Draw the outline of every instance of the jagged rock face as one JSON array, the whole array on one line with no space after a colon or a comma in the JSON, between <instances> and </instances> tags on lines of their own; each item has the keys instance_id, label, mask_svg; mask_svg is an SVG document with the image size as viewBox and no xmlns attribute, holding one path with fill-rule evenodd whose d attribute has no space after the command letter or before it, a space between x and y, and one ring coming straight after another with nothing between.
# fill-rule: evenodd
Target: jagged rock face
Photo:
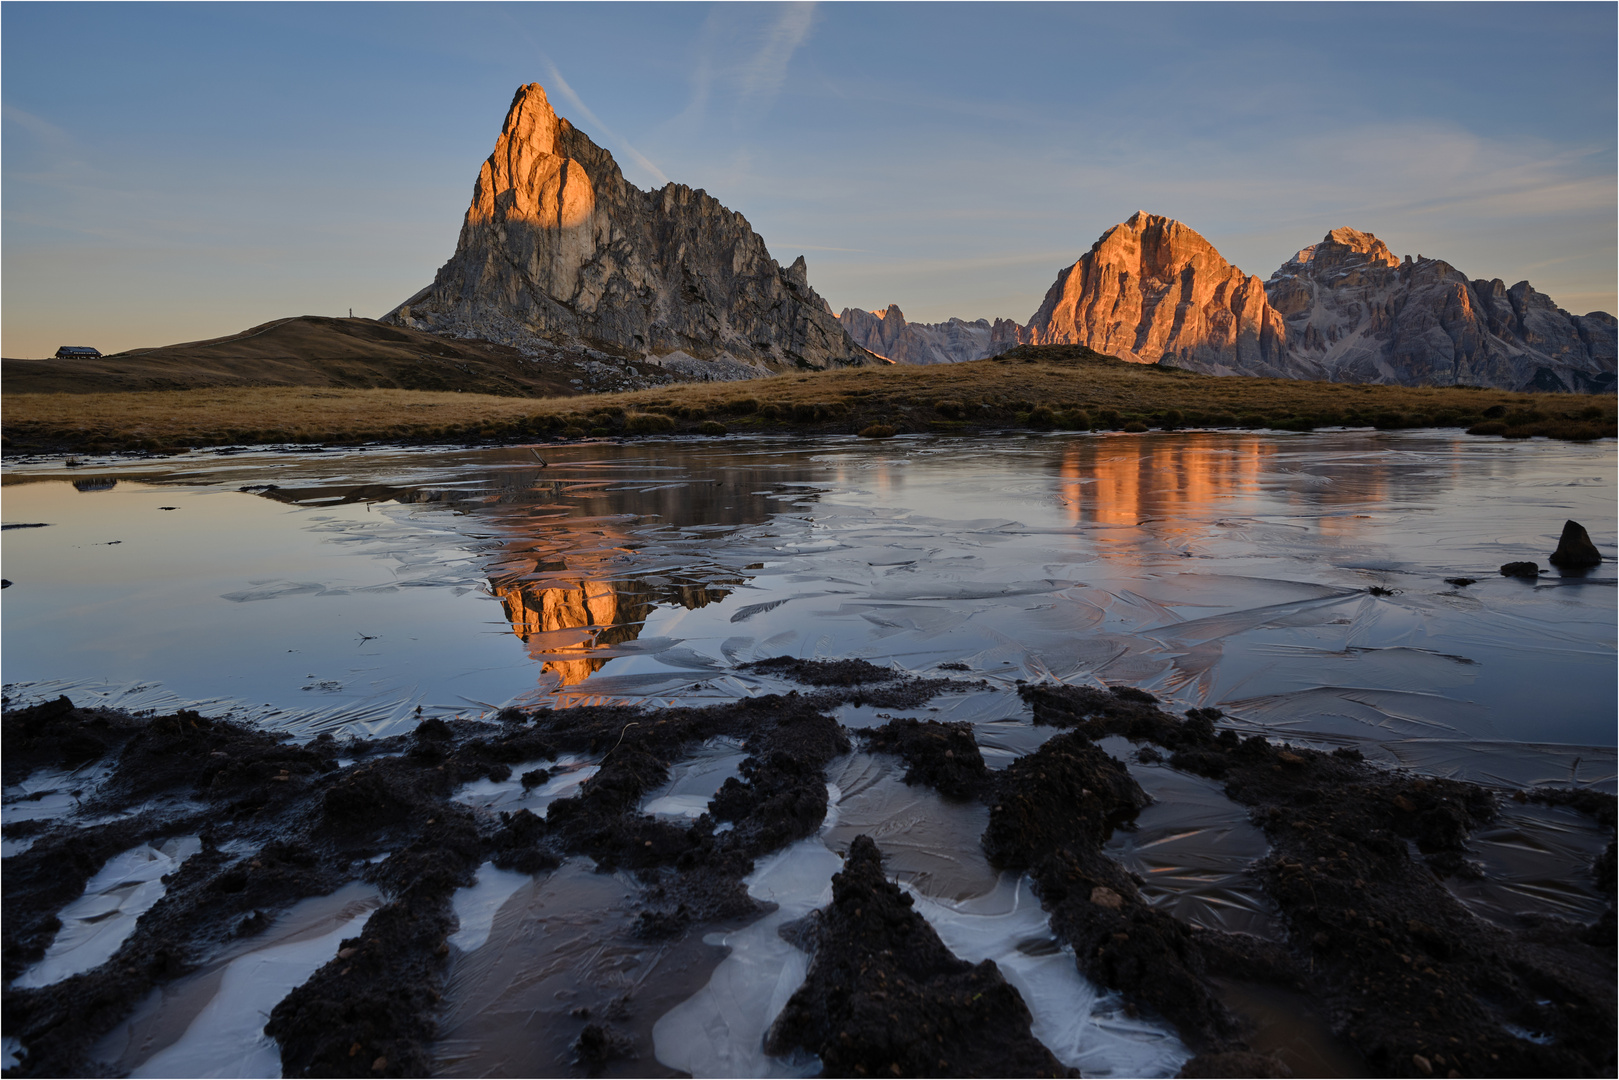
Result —
<instances>
[{"instance_id":1,"label":"jagged rock face","mask_svg":"<svg viewBox=\"0 0 1619 1080\"><path fill-rule=\"evenodd\" d=\"M1527 390L1595 392L1614 388L1616 322L1605 312L1573 317L1524 281L1507 288L1501 280L1472 280L1443 261L1421 257L1400 260L1376 237L1350 229L1334 229L1319 244L1303 249L1274 273L1265 286L1272 305L1285 319L1288 359L1299 376L1337 381L1413 385L1475 385Z\"/></svg>"},{"instance_id":2,"label":"jagged rock face","mask_svg":"<svg viewBox=\"0 0 1619 1080\"><path fill-rule=\"evenodd\" d=\"M899 307L892 304L883 313L847 308L839 315L839 322L858 345L886 359L903 364L935 364L963 362L997 355L1018 344L1020 327L1015 321L997 318L993 323L985 319L969 321L954 317L942 324L908 323Z\"/></svg>"},{"instance_id":3,"label":"jagged rock face","mask_svg":"<svg viewBox=\"0 0 1619 1080\"><path fill-rule=\"evenodd\" d=\"M1283 375L1285 336L1281 316L1272 309L1261 282L1228 263L1201 235L1175 220L1140 212L1106 232L1078 262L1061 272L1021 338L1032 344L1079 344L1127 360L1144 363L1168 362L1183 367L1218 374Z\"/></svg>"},{"instance_id":4,"label":"jagged rock face","mask_svg":"<svg viewBox=\"0 0 1619 1080\"><path fill-rule=\"evenodd\" d=\"M455 252L430 285L384 318L388 321L435 332L474 336L524 348L568 339L641 357L682 353L700 359L725 358L767 368L827 367L870 362L808 283L804 259L780 268L744 217L703 192L673 182L656 192L645 192L626 182L611 155L555 113L538 83L518 90L494 149L480 172Z\"/></svg>"}]
</instances>

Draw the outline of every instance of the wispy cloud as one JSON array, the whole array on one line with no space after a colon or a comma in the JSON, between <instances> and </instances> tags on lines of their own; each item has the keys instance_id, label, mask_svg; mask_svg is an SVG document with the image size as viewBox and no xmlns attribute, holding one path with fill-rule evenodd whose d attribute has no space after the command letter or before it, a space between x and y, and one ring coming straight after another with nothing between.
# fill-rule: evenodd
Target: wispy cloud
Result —
<instances>
[{"instance_id":1,"label":"wispy cloud","mask_svg":"<svg viewBox=\"0 0 1619 1080\"><path fill-rule=\"evenodd\" d=\"M816 5L813 1L781 4L776 20L766 31L758 49L739 73L740 98L754 112L761 115L769 110L784 83L791 59L808 37L815 19Z\"/></svg>"},{"instance_id":2,"label":"wispy cloud","mask_svg":"<svg viewBox=\"0 0 1619 1080\"><path fill-rule=\"evenodd\" d=\"M710 104L719 96L732 104L730 119L737 125L755 124L769 112L783 88L793 56L807 43L817 18L817 4L812 1L778 4L764 10L775 12L772 20L761 28L755 15L757 8L734 4L714 4L698 33L691 62L689 99L685 107L663 126L669 134L695 131L708 120Z\"/></svg>"},{"instance_id":3,"label":"wispy cloud","mask_svg":"<svg viewBox=\"0 0 1619 1080\"><path fill-rule=\"evenodd\" d=\"M668 177L654 164L625 139L618 135L587 106L566 80L560 71L547 55L541 50L540 55L547 69L553 88L563 96L584 120L591 124L591 132L598 132L637 165L653 177L659 186L669 183Z\"/></svg>"}]
</instances>

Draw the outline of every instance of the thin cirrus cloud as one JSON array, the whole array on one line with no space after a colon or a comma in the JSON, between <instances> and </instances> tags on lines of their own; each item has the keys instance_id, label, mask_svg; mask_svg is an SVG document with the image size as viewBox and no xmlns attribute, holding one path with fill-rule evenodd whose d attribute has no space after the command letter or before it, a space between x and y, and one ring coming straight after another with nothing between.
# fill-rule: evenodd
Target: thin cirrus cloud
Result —
<instances>
[{"instance_id":1,"label":"thin cirrus cloud","mask_svg":"<svg viewBox=\"0 0 1619 1080\"><path fill-rule=\"evenodd\" d=\"M690 56L690 96L684 108L661 125L664 137L677 138L704 127L711 119L716 97L731 106L724 116L733 129L749 127L763 120L785 87L793 58L808 41L817 19L817 4L793 2L762 9L774 16L761 23L761 10L743 5L716 4L703 21Z\"/></svg>"}]
</instances>

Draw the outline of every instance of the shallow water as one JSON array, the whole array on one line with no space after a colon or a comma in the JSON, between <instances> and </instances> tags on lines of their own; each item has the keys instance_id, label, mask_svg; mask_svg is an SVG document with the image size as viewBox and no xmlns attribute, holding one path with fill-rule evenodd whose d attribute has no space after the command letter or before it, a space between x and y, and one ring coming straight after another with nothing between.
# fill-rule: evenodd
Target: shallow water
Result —
<instances>
[{"instance_id":1,"label":"shallow water","mask_svg":"<svg viewBox=\"0 0 1619 1080\"><path fill-rule=\"evenodd\" d=\"M774 655L850 658L970 683L909 711L846 704L836 716L854 730L902 715L971 722L989 767L999 769L1056 733L1031 724L1017 680L1142 685L1175 707L1220 706L1239 729L1321 746L1356 745L1373 761L1512 787L1551 782L1615 789L1615 593L1612 561L1584 576L1502 579L1498 565L1547 556L1566 517L1582 521L1611 561L1616 510L1614 444L1509 443L1450 434L1353 432L857 440L736 439L469 450L203 454L69 470L44 462L5 470L4 522L48 526L5 531L4 654L8 704L66 693L79 703L230 713L305 739L323 731L391 735L430 715L489 717L506 705L697 704L792 688L742 665ZM582 1009L638 1039L644 1057L612 1069L787 1076L815 1065L764 1057L762 1033L803 975L804 956L775 933L826 899L840 852L861 832L872 834L918 907L960 956L994 958L1035 1009L1037 1036L1086 1073L1172 1074L1180 1044L1086 985L1063 952L1045 947L1026 885L994 873L977 847L988 813L906 784L896 759L855 752L828 771L836 795L822 834L759 862L749 890L781 907L753 923L662 946L634 937L635 885L576 861L536 878L485 867L455 902L459 919L439 1062L452 1074L533 1075L566 1066ZM1144 879L1149 899L1196 923L1270 937L1280 932L1245 876L1265 840L1214 784L1136 759L1122 739L1108 743L1156 801L1107 850ZM1510 805L1500 826L1474 844L1488 877L1456 889L1483 916L1511 923L1524 908L1588 918L1594 895L1581 881L1597 834L1565 812ZM456 796L482 813L534 809L574 793L595 764L575 758L517 765L508 781L471 783ZM214 996L168 991L151 1003L143 1051L110 1053L121 1069L159 1067L201 1068L187 1025ZM720 739L696 751L642 807L672 819L693 819L741 761L741 749ZM36 777L5 792L4 821L74 815L95 774ZM266 1047L249 1039L228 1068L257 1069ZM521 775L538 767L548 778L524 789Z\"/></svg>"}]
</instances>

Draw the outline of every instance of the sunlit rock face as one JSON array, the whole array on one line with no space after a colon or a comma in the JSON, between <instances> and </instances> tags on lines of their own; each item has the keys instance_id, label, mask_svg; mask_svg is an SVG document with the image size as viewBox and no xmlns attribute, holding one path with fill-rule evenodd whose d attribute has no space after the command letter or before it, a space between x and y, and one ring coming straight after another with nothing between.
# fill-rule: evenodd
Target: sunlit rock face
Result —
<instances>
[{"instance_id":1,"label":"sunlit rock face","mask_svg":"<svg viewBox=\"0 0 1619 1080\"><path fill-rule=\"evenodd\" d=\"M556 114L538 83L519 88L492 153L482 167L454 254L430 285L385 317L387 321L434 332L474 336L525 348L542 348L551 341L572 340L641 358L681 353L702 360L723 358L772 369L823 368L870 362L870 358L849 339L823 299L809 286L804 258L780 268L745 218L701 191L673 182L651 193L626 182L612 156Z\"/></svg>"},{"instance_id":2,"label":"sunlit rock face","mask_svg":"<svg viewBox=\"0 0 1619 1080\"><path fill-rule=\"evenodd\" d=\"M891 304L884 312L847 308L839 315L839 321L855 343L885 359L902 364L937 364L970 361L996 355L1017 345L1020 326L1012 320L1001 319L969 321L953 317L943 324L908 323L898 305Z\"/></svg>"},{"instance_id":3,"label":"sunlit rock face","mask_svg":"<svg viewBox=\"0 0 1619 1080\"><path fill-rule=\"evenodd\" d=\"M1344 227L1330 231L1320 243L1303 249L1273 274L1265 286L1271 305L1285 319L1288 361L1298 376L1348 382L1414 385L1475 385L1530 390L1592 392L1614 388L1616 323L1613 316L1600 312L1574 317L1524 281L1507 288L1501 280L1472 280L1443 261L1423 257L1399 259L1375 236Z\"/></svg>"},{"instance_id":4,"label":"sunlit rock face","mask_svg":"<svg viewBox=\"0 0 1619 1080\"><path fill-rule=\"evenodd\" d=\"M1289 375L1282 318L1272 307L1260 280L1231 265L1200 234L1172 219L1140 212L1106 232L1076 264L1061 272L1021 337L1031 344L1080 344L1131 362L1164 363L1215 374Z\"/></svg>"}]
</instances>

